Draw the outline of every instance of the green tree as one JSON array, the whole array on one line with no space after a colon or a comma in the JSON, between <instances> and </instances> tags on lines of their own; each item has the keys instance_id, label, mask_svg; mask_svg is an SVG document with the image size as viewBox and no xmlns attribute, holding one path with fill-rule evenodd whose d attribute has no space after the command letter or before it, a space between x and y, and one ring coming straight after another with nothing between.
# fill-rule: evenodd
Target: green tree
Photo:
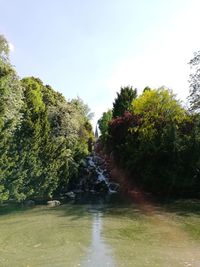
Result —
<instances>
[{"instance_id":1,"label":"green tree","mask_svg":"<svg viewBox=\"0 0 200 267\"><path fill-rule=\"evenodd\" d=\"M191 75L190 76L190 94L189 99L190 103L190 107L192 111L199 112L200 110L200 51L199 51L195 53L194 54L193 60L192 58L189 63L191 67L192 71Z\"/></svg>"},{"instance_id":2,"label":"green tree","mask_svg":"<svg viewBox=\"0 0 200 267\"><path fill-rule=\"evenodd\" d=\"M102 116L98 121L99 128L101 132L101 138L103 141L104 143L107 140L108 136L108 131L109 123L112 119L112 110L108 110L107 112L104 112Z\"/></svg>"},{"instance_id":3,"label":"green tree","mask_svg":"<svg viewBox=\"0 0 200 267\"><path fill-rule=\"evenodd\" d=\"M19 80L9 61L9 47L8 43L4 37L0 35L0 201L10 198L22 201L28 198L49 198L66 191L71 183L77 179L80 166L82 161L92 149L92 144L94 137L90 120L91 114L87 105L79 98L68 101L59 93L53 90L52 86L46 85L38 78L29 77Z\"/></svg>"},{"instance_id":4,"label":"green tree","mask_svg":"<svg viewBox=\"0 0 200 267\"><path fill-rule=\"evenodd\" d=\"M72 104L76 107L79 112L79 113L83 115L82 117L89 121L90 120L94 117L94 113L92 113L88 105L84 103L82 99L79 97L76 98L71 100L71 104Z\"/></svg>"},{"instance_id":5,"label":"green tree","mask_svg":"<svg viewBox=\"0 0 200 267\"><path fill-rule=\"evenodd\" d=\"M9 63L9 44L5 37L2 35L0 35L0 60L5 63Z\"/></svg>"},{"instance_id":6,"label":"green tree","mask_svg":"<svg viewBox=\"0 0 200 267\"><path fill-rule=\"evenodd\" d=\"M0 130L7 130L7 132L13 132L16 127L19 123L21 116L20 110L22 105L22 92L23 90L15 71L12 67L9 60L9 48L8 43L4 37L0 36L0 97L1 95L0 102Z\"/></svg>"},{"instance_id":7,"label":"green tree","mask_svg":"<svg viewBox=\"0 0 200 267\"><path fill-rule=\"evenodd\" d=\"M149 137L155 133L158 127L162 127L162 125L166 125L168 123L174 123L177 125L185 120L187 116L186 112L179 102L175 98L174 94L169 90L163 87L158 89L145 90L141 96L136 99L132 101L132 111L133 113L141 116L143 121L142 127L140 130L143 135L149 136Z\"/></svg>"},{"instance_id":8,"label":"green tree","mask_svg":"<svg viewBox=\"0 0 200 267\"><path fill-rule=\"evenodd\" d=\"M117 93L117 97L114 102L113 105L112 114L113 112L113 118L120 117L118 116L123 116L125 112L130 110L133 99L135 99L137 96L137 89L133 89L133 87L132 87L126 86L128 87L121 87L120 93Z\"/></svg>"},{"instance_id":9,"label":"green tree","mask_svg":"<svg viewBox=\"0 0 200 267\"><path fill-rule=\"evenodd\" d=\"M75 101L66 101L60 93L56 93L50 86L45 86L39 78L29 77L21 80L24 90L23 106L22 109L23 117L19 128L15 132L13 141L12 152L16 159L11 172L7 177L6 187L9 192L11 197L20 201L29 198L48 198L67 190L69 183L77 177L80 163L83 158L89 153L88 148L89 139L93 137L91 124L88 119L87 114L83 112L84 103Z\"/></svg>"},{"instance_id":10,"label":"green tree","mask_svg":"<svg viewBox=\"0 0 200 267\"><path fill-rule=\"evenodd\" d=\"M199 126L199 121L197 117L190 116L177 100L171 91L165 88L144 90L143 94L133 101L132 106L132 113L126 112L123 116L113 119L109 125L108 132L109 132L108 139L106 143L106 148L113 153L114 157L119 165L126 169L134 179L134 183L146 190L161 196L197 196L199 183L199 162L200 140L198 132Z\"/></svg>"},{"instance_id":11,"label":"green tree","mask_svg":"<svg viewBox=\"0 0 200 267\"><path fill-rule=\"evenodd\" d=\"M45 106L42 100L42 97L40 85L34 79L30 78L26 78L21 81L24 89L24 101L22 109L23 114L23 118L21 122L20 128L15 132L14 139L14 143L12 149L15 154L17 159L16 163L16 168L13 168L11 174L8 178L7 186L10 192L10 195L18 200L22 200L33 195L37 195L40 187L41 187L40 179L42 172L43 168L40 155L41 151L43 147L43 140L47 133L45 132L46 128L45 122L47 123L45 112Z\"/></svg>"},{"instance_id":12,"label":"green tree","mask_svg":"<svg viewBox=\"0 0 200 267\"><path fill-rule=\"evenodd\" d=\"M23 89L14 69L11 65L9 59L9 47L8 43L5 38L1 34L0 39L0 201L9 197L9 192L4 185L7 183L7 178L10 173L13 166L14 159L13 154L11 150L11 145L13 141L13 135L17 127L19 127L22 115L21 113L22 99Z\"/></svg>"}]
</instances>

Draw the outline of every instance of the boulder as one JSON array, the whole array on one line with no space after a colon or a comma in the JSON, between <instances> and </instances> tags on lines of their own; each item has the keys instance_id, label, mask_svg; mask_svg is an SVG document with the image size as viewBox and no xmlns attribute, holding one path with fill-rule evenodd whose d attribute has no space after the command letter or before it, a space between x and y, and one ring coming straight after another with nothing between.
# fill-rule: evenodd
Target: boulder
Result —
<instances>
[{"instance_id":1,"label":"boulder","mask_svg":"<svg viewBox=\"0 0 200 267\"><path fill-rule=\"evenodd\" d=\"M53 207L61 205L60 201L56 200L50 200L52 201L48 201L47 204L48 206Z\"/></svg>"}]
</instances>

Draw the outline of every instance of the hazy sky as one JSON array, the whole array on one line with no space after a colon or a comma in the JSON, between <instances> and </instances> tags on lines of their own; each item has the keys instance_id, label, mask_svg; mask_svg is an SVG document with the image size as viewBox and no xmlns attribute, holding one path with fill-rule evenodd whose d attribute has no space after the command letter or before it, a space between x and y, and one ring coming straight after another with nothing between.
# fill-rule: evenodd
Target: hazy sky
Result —
<instances>
[{"instance_id":1,"label":"hazy sky","mask_svg":"<svg viewBox=\"0 0 200 267\"><path fill-rule=\"evenodd\" d=\"M120 86L131 85L141 90L146 86L157 87L164 85L174 90L182 100L188 95L188 78L190 70L188 62L192 57L194 52L200 49L200 0L33 0L0 0L0 34L4 34L12 45L11 59L21 77L28 76L35 76L41 78L46 84L50 84L54 89L63 93L67 99L79 96L91 107L92 111L96 113L95 120L97 120L103 111L110 107Z\"/></svg>"}]
</instances>

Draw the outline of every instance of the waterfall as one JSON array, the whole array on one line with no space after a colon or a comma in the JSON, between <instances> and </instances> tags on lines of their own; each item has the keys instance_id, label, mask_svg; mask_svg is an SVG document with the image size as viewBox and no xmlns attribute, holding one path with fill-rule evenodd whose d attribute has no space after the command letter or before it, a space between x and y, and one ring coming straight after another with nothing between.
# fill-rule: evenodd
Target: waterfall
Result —
<instances>
[{"instance_id":1,"label":"waterfall","mask_svg":"<svg viewBox=\"0 0 200 267\"><path fill-rule=\"evenodd\" d=\"M65 195L71 199L75 199L80 201L78 202L80 202L87 198L102 196L105 197L113 194L117 194L119 191L119 184L110 181L110 178L109 173L106 167L106 163L104 159L96 155L92 155L94 156L88 156L85 161L84 166L81 172L81 176L79 184L71 191L66 193Z\"/></svg>"}]
</instances>

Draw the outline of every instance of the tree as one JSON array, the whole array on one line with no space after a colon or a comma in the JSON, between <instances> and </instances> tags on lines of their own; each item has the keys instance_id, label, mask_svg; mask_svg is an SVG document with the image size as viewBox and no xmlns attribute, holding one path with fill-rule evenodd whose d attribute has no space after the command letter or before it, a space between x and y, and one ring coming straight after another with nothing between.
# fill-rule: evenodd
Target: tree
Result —
<instances>
[{"instance_id":1,"label":"tree","mask_svg":"<svg viewBox=\"0 0 200 267\"><path fill-rule=\"evenodd\" d=\"M104 112L102 116L98 121L99 128L101 132L101 139L105 142L107 140L108 134L108 129L109 123L112 119L112 110L108 110L107 112Z\"/></svg>"},{"instance_id":2,"label":"tree","mask_svg":"<svg viewBox=\"0 0 200 267\"><path fill-rule=\"evenodd\" d=\"M20 127L16 127L12 132L9 139L10 146L2 146L3 153L0 156L1 170L0 175L0 187L1 199L11 198L22 201L28 198L48 198L66 191L70 182L78 177L79 167L83 158L88 155L89 143L93 138L92 127L87 116L87 112L86 105L81 101L66 101L61 94L56 92L49 86L44 85L40 79L33 77L28 77L21 80L21 84L23 87L23 104L20 111L22 115L20 122ZM8 129L11 129L12 124L8 124ZM11 106L7 111L11 110Z\"/></svg>"},{"instance_id":3,"label":"tree","mask_svg":"<svg viewBox=\"0 0 200 267\"><path fill-rule=\"evenodd\" d=\"M128 87L121 87L120 93L117 93L117 97L114 102L113 105L112 114L113 112L113 118L120 117L118 116L123 116L125 112L130 110L133 99L135 99L137 96L137 89L133 89L133 87L132 87L126 86Z\"/></svg>"},{"instance_id":4,"label":"tree","mask_svg":"<svg viewBox=\"0 0 200 267\"><path fill-rule=\"evenodd\" d=\"M192 72L190 75L190 81L189 79L190 85L190 94L189 98L191 111L199 112L200 110L200 49L198 52L194 53L194 55L193 59L191 59L189 63L191 67L192 71Z\"/></svg>"},{"instance_id":5,"label":"tree","mask_svg":"<svg viewBox=\"0 0 200 267\"><path fill-rule=\"evenodd\" d=\"M134 183L146 190L161 196L168 196L173 194L173 196L197 196L200 183L199 174L199 154L200 148L199 125L199 120L196 124L195 116L191 116L187 112L176 99L172 92L166 88L152 89L147 88L143 94L133 101L131 112L125 112L123 116L115 118L109 123L107 141L105 144L107 150L111 152L118 164L129 172L134 179Z\"/></svg>"},{"instance_id":6,"label":"tree","mask_svg":"<svg viewBox=\"0 0 200 267\"><path fill-rule=\"evenodd\" d=\"M12 67L9 60L9 47L8 43L4 37L0 35L0 97L1 95L0 102L0 130L6 130L12 132L20 121L21 115L20 111L22 104L22 92L23 90L15 71Z\"/></svg>"},{"instance_id":7,"label":"tree","mask_svg":"<svg viewBox=\"0 0 200 267\"><path fill-rule=\"evenodd\" d=\"M182 156L181 151L186 148L183 142L183 134L181 130L184 124L190 121L190 119L186 111L181 105L181 104L175 97L171 90L163 87L158 89L145 90L141 96L132 102L133 109L133 113L140 116L142 122L140 127L132 130L137 131L139 144L137 149L137 153L130 157L136 162L136 168L141 177L141 180L144 186L151 191L157 192L161 192L166 194L170 193L180 186L176 180L178 176L178 172L184 168L187 164L180 163Z\"/></svg>"},{"instance_id":8,"label":"tree","mask_svg":"<svg viewBox=\"0 0 200 267\"><path fill-rule=\"evenodd\" d=\"M13 135L16 129L20 125L22 114L21 112L22 102L23 89L14 69L11 65L9 59L9 45L6 39L0 34L0 201L9 197L9 192L4 185L7 183L7 178L10 174L13 166L13 162L15 162L15 158L13 158L13 154L11 150L11 145L13 141Z\"/></svg>"},{"instance_id":9,"label":"tree","mask_svg":"<svg viewBox=\"0 0 200 267\"><path fill-rule=\"evenodd\" d=\"M53 90L52 86L46 85L38 78L32 77L24 78L20 81L9 60L9 45L5 38L0 35L0 201L11 198L18 201L22 201L28 198L49 198L61 193L68 189L69 184L77 178L81 163L91 150L94 138L90 121L91 114L89 109L80 98L68 101L59 93Z\"/></svg>"},{"instance_id":10,"label":"tree","mask_svg":"<svg viewBox=\"0 0 200 267\"><path fill-rule=\"evenodd\" d=\"M72 99L71 102L78 110L80 113L81 114L82 114L85 119L90 120L94 117L94 113L92 113L88 105L84 103L82 99L79 97L75 98L77 99Z\"/></svg>"},{"instance_id":11,"label":"tree","mask_svg":"<svg viewBox=\"0 0 200 267\"><path fill-rule=\"evenodd\" d=\"M32 196L37 195L41 192L44 180L40 179L44 169L42 163L41 151L44 147L43 143L45 138L47 134L47 124L48 124L46 111L45 109L45 105L42 99L41 87L39 83L35 80L31 78L25 78L20 82L23 86L24 90L23 106L22 108L23 116L20 127L15 132L14 137L14 142L12 146L12 151L16 156L15 168L12 168L12 172L8 177L6 185L10 193L11 197L16 199L20 201Z\"/></svg>"},{"instance_id":12,"label":"tree","mask_svg":"<svg viewBox=\"0 0 200 267\"><path fill-rule=\"evenodd\" d=\"M141 96L136 99L132 101L132 113L142 116L143 120L143 125L141 130L144 135L146 134L150 136L154 132L157 130L157 127L161 127L169 123L174 123L177 125L185 120L187 116L185 111L182 107L180 103L176 100L174 95L171 91L164 87L157 89L145 90Z\"/></svg>"},{"instance_id":13,"label":"tree","mask_svg":"<svg viewBox=\"0 0 200 267\"><path fill-rule=\"evenodd\" d=\"M0 35L0 60L4 62L4 63L8 63L9 61L9 44L3 35Z\"/></svg>"}]
</instances>

